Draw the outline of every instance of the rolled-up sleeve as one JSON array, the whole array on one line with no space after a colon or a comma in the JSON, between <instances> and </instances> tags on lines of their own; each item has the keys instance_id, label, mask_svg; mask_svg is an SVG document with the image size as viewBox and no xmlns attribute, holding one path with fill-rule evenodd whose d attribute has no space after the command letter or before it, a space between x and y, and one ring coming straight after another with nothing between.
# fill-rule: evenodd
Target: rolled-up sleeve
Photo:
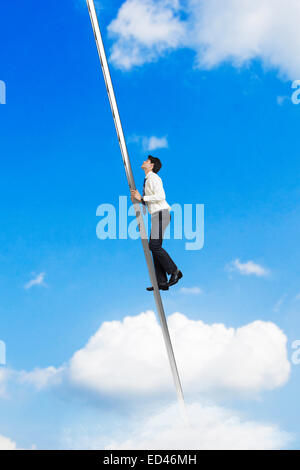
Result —
<instances>
[{"instance_id":1,"label":"rolled-up sleeve","mask_svg":"<svg viewBox=\"0 0 300 470\"><path fill-rule=\"evenodd\" d=\"M143 198L145 202L152 202L164 200L166 199L165 192L163 187L162 180L157 178L158 179L151 178L148 183L147 188L151 193L152 194L145 195Z\"/></svg>"}]
</instances>

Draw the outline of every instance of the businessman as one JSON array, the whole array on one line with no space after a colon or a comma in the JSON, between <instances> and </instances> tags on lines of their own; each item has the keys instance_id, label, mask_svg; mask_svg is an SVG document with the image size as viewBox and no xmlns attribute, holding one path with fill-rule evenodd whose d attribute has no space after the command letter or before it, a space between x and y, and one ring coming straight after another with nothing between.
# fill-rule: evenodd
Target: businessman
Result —
<instances>
[{"instance_id":1,"label":"businessman","mask_svg":"<svg viewBox=\"0 0 300 470\"><path fill-rule=\"evenodd\" d=\"M151 217L151 232L149 240L149 248L152 253L158 285L160 290L168 290L170 286L174 285L181 279L183 275L167 252L162 247L164 231L170 222L171 218L170 210L171 208L167 202L161 178L157 174L162 167L161 160L150 155L143 163L141 167L145 173L143 192L143 196L141 196L138 190L131 190L131 201L138 200L143 204L144 214L146 213L145 207L147 207ZM153 287L147 287L147 291L153 291ZM171 275L168 281L167 274Z\"/></svg>"}]
</instances>

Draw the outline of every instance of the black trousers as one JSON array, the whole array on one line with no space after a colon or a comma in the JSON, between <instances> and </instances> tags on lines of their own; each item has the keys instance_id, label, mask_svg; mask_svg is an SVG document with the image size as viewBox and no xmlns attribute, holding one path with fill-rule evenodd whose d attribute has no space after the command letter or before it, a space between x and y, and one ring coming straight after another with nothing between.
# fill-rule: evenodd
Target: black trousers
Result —
<instances>
[{"instance_id":1,"label":"black trousers","mask_svg":"<svg viewBox=\"0 0 300 470\"><path fill-rule=\"evenodd\" d=\"M177 266L166 251L162 247L163 238L164 232L171 220L171 215L169 209L164 209L151 214L151 232L149 240L149 247L152 253L156 274L158 284L168 282L167 273L170 274L177 270Z\"/></svg>"}]
</instances>

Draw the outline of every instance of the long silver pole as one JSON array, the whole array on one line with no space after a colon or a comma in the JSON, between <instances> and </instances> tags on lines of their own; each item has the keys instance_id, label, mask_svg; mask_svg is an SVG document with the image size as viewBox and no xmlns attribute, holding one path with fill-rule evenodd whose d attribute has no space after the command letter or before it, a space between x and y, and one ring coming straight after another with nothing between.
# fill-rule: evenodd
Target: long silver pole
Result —
<instances>
[{"instance_id":1,"label":"long silver pole","mask_svg":"<svg viewBox=\"0 0 300 470\"><path fill-rule=\"evenodd\" d=\"M172 373L181 410L185 413L185 409L183 393L169 332L165 314L158 286L153 262L149 248L147 235L145 229L143 218L141 214L139 202L135 202L134 206L144 252L152 285L154 288L154 296L163 334ZM87 0L87 4L90 16L95 38L108 95L116 129L128 183L130 189L136 189L126 144L120 118L114 91L106 56L94 3L94 0Z\"/></svg>"}]
</instances>

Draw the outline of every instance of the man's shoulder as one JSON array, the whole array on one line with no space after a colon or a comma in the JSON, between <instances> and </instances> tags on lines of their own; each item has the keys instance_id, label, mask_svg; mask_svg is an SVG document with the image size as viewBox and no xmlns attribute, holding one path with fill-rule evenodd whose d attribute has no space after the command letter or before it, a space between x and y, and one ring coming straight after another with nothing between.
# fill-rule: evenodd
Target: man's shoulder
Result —
<instances>
[{"instance_id":1,"label":"man's shoulder","mask_svg":"<svg viewBox=\"0 0 300 470\"><path fill-rule=\"evenodd\" d=\"M153 172L149 174L150 177L154 179L159 180L161 181L161 177L156 173Z\"/></svg>"}]
</instances>

